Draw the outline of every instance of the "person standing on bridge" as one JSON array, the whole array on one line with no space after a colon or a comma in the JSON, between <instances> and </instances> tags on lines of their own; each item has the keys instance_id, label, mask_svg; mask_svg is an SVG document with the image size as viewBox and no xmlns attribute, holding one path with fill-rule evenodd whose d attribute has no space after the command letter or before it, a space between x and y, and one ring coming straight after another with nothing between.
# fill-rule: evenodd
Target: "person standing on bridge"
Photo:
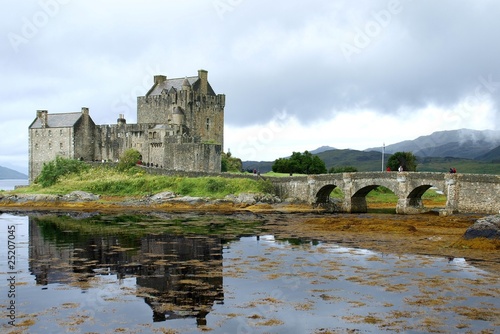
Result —
<instances>
[{"instance_id":1,"label":"person standing on bridge","mask_svg":"<svg viewBox=\"0 0 500 334\"><path fill-rule=\"evenodd\" d=\"M398 169L399 172L402 172L403 171L403 167L401 164Z\"/></svg>"}]
</instances>

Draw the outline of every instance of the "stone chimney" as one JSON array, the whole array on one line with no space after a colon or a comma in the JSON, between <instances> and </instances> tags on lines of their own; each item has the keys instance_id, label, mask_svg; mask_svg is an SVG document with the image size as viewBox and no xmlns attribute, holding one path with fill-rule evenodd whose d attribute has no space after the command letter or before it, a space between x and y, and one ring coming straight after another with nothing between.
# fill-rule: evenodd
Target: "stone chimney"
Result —
<instances>
[{"instance_id":1,"label":"stone chimney","mask_svg":"<svg viewBox=\"0 0 500 334\"><path fill-rule=\"evenodd\" d=\"M82 106L81 111L83 115L87 115L88 117L89 113L89 108L87 107L83 107Z\"/></svg>"},{"instance_id":2,"label":"stone chimney","mask_svg":"<svg viewBox=\"0 0 500 334\"><path fill-rule=\"evenodd\" d=\"M37 110L37 118L39 118L41 123L41 127L44 128L48 127L48 111L46 110Z\"/></svg>"},{"instance_id":3,"label":"stone chimney","mask_svg":"<svg viewBox=\"0 0 500 334\"><path fill-rule=\"evenodd\" d=\"M154 78L154 84L157 85L162 83L166 81L167 79L167 77L163 75L155 75Z\"/></svg>"},{"instance_id":4,"label":"stone chimney","mask_svg":"<svg viewBox=\"0 0 500 334\"><path fill-rule=\"evenodd\" d=\"M201 69L199 70L198 71L198 78L199 78L201 83L200 86L201 94L206 95L208 90L208 71Z\"/></svg>"},{"instance_id":5,"label":"stone chimney","mask_svg":"<svg viewBox=\"0 0 500 334\"><path fill-rule=\"evenodd\" d=\"M123 125L126 124L126 119L124 118L124 114L119 114L119 116L117 120L117 124L119 125Z\"/></svg>"}]
</instances>

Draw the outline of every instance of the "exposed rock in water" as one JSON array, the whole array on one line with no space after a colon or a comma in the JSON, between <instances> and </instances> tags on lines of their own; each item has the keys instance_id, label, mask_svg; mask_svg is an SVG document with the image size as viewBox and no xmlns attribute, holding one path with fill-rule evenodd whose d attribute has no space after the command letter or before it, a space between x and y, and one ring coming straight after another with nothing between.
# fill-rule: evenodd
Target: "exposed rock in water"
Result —
<instances>
[{"instance_id":1,"label":"exposed rock in water","mask_svg":"<svg viewBox=\"0 0 500 334\"><path fill-rule=\"evenodd\" d=\"M463 237L468 240L469 239L477 238L500 239L500 215L491 215L493 216L488 216L477 220L472 226L467 229Z\"/></svg>"},{"instance_id":2,"label":"exposed rock in water","mask_svg":"<svg viewBox=\"0 0 500 334\"><path fill-rule=\"evenodd\" d=\"M62 197L62 200L70 202L89 201L95 201L99 199L99 195L97 195L83 191L74 191L68 194L67 194Z\"/></svg>"}]
</instances>

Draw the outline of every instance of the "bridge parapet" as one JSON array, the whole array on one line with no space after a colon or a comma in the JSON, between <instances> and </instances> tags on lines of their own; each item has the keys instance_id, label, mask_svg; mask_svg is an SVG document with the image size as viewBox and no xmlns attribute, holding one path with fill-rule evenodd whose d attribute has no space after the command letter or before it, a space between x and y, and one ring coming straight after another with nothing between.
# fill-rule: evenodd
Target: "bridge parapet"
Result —
<instances>
[{"instance_id":1,"label":"bridge parapet","mask_svg":"<svg viewBox=\"0 0 500 334\"><path fill-rule=\"evenodd\" d=\"M429 188L434 187L443 192L447 198L446 206L443 212L450 213L461 212L498 213L500 209L500 176L494 175L438 173L422 172L363 172L359 173L326 174L284 178L270 178L275 187L277 195L283 199L293 197L314 205L330 203L330 193L338 186L345 196L339 211L346 212L367 212L366 195L372 190L379 186L383 186L391 190L398 198L396 213L408 214L426 211L422 202L422 196Z\"/></svg>"}]
</instances>

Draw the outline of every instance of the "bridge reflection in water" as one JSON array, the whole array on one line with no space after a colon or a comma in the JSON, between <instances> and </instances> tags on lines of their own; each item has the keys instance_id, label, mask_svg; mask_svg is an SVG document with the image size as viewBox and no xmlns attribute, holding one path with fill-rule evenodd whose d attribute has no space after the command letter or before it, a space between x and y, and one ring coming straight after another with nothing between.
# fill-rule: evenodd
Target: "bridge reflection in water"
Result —
<instances>
[{"instance_id":1,"label":"bridge reflection in water","mask_svg":"<svg viewBox=\"0 0 500 334\"><path fill-rule=\"evenodd\" d=\"M398 197L396 212L402 214L422 213L426 211L422 201L422 196L429 188L434 187L443 192L447 199L443 214L476 212L492 214L500 212L500 175L434 173L424 172L362 172L356 173L327 174L277 178L268 178L274 185L275 191L281 199L296 198L307 202L312 205L328 207L331 211L355 213L367 212L366 195L372 190L380 186L386 187ZM337 187L341 189L344 196L343 202L336 203L330 199L331 192Z\"/></svg>"},{"instance_id":2,"label":"bridge reflection in water","mask_svg":"<svg viewBox=\"0 0 500 334\"><path fill-rule=\"evenodd\" d=\"M189 317L195 318L199 326L206 325L206 317L215 303L223 303L222 242L221 238L210 236L202 237L158 234L135 238L114 236L100 237L93 235L84 236L80 235L76 236L61 230L42 228L37 223L36 218L29 218L29 270L35 277L36 283L42 285L57 283L82 286L82 282L89 281L99 275L116 275L117 279L135 276L138 294L152 309L154 322Z\"/></svg>"}]
</instances>

